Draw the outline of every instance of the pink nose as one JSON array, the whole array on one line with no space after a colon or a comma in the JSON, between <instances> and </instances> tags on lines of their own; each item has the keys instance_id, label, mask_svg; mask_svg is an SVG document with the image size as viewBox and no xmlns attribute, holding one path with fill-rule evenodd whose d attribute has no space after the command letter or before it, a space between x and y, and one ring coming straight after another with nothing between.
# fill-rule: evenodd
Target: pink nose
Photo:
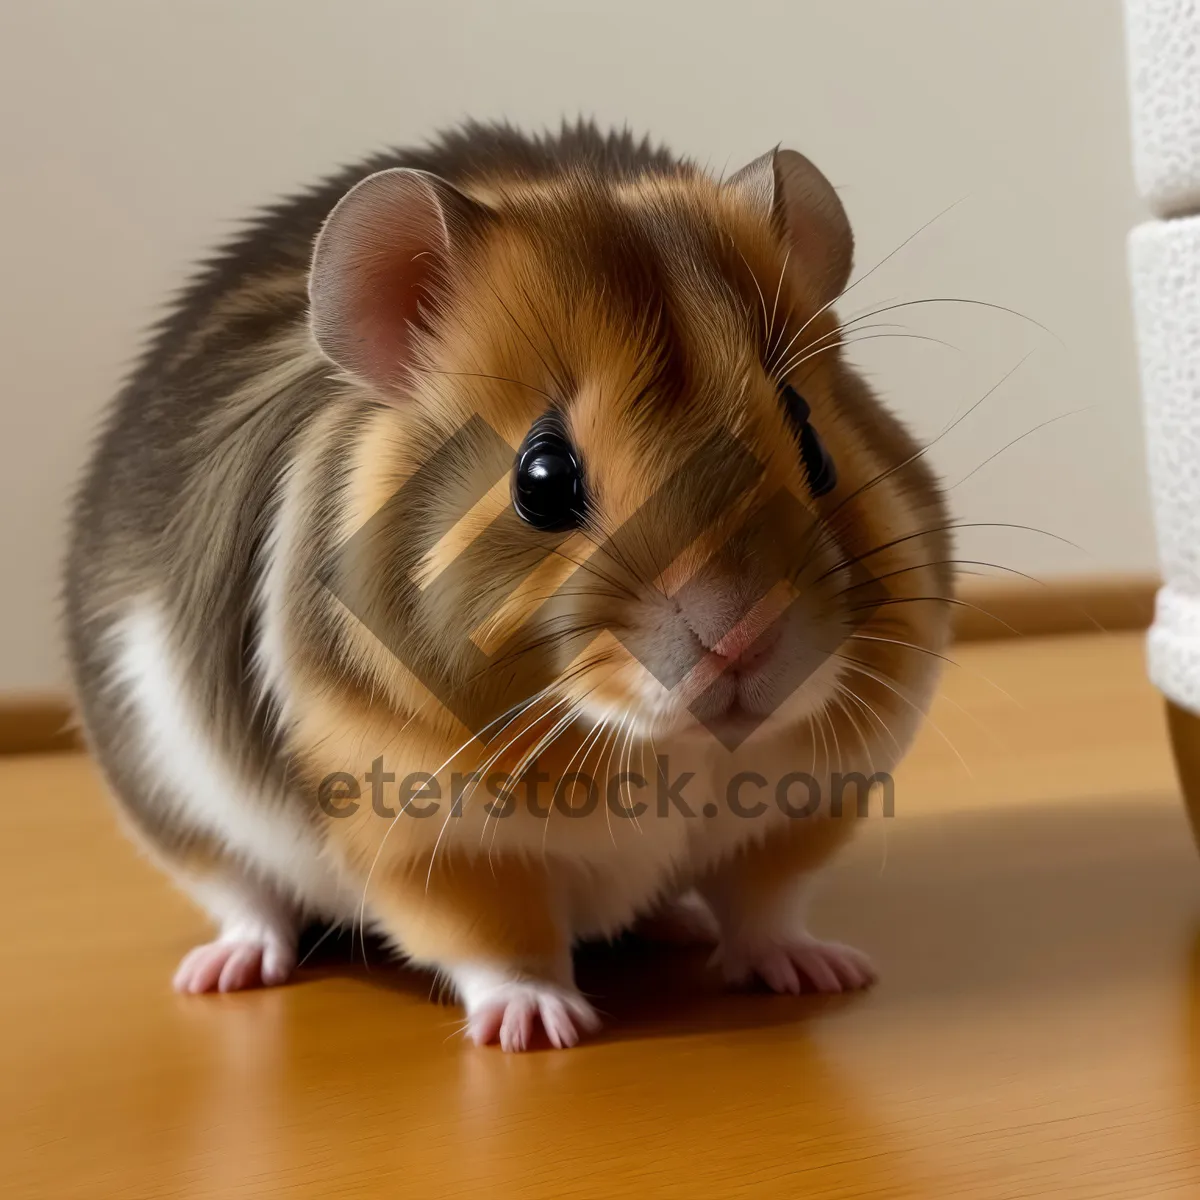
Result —
<instances>
[{"instance_id":1,"label":"pink nose","mask_svg":"<svg viewBox=\"0 0 1200 1200\"><path fill-rule=\"evenodd\" d=\"M744 601L737 601L737 587L710 580L703 581L693 580L676 597L682 615L700 642L723 666L736 664L737 669L748 670L768 656L779 639L780 629L775 619L779 614L778 607L767 602L765 597L743 609Z\"/></svg>"},{"instance_id":2,"label":"pink nose","mask_svg":"<svg viewBox=\"0 0 1200 1200\"><path fill-rule=\"evenodd\" d=\"M773 624L766 614L760 615L757 606L710 648L711 652L728 663L735 663L739 669L748 670L769 656L779 639L780 631L778 623Z\"/></svg>"}]
</instances>

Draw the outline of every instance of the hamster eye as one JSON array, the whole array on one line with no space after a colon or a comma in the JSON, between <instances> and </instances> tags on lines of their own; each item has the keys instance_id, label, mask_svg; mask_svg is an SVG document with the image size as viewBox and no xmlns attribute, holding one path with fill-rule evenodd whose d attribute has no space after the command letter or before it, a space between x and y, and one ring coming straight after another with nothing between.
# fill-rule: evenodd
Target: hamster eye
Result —
<instances>
[{"instance_id":1,"label":"hamster eye","mask_svg":"<svg viewBox=\"0 0 1200 1200\"><path fill-rule=\"evenodd\" d=\"M514 509L520 518L535 529L546 532L559 532L579 527L585 518L586 503L581 462L569 441L561 419L556 413L547 413L533 424L516 456L512 481L512 498Z\"/></svg>"},{"instance_id":2,"label":"hamster eye","mask_svg":"<svg viewBox=\"0 0 1200 1200\"><path fill-rule=\"evenodd\" d=\"M812 495L816 498L825 495L837 486L837 474L836 467L825 445L813 427L810 420L811 411L808 404L791 385L784 384L780 391L791 424L799 445L800 453Z\"/></svg>"}]
</instances>

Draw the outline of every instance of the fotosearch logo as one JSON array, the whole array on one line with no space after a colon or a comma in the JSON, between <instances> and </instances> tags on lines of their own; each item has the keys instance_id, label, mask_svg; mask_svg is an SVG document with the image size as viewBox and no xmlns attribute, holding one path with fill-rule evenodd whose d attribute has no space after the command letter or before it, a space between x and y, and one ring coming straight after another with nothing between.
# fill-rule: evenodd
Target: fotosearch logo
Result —
<instances>
[{"instance_id":1,"label":"fotosearch logo","mask_svg":"<svg viewBox=\"0 0 1200 1200\"><path fill-rule=\"evenodd\" d=\"M634 820L649 816L712 819L722 814L722 804L710 799L698 807L687 794L695 772L672 773L668 756L658 754L654 759L653 778L630 770L599 780L583 772L571 772L556 780L539 769L536 761L520 774L452 773L446 789L436 775L415 771L398 778L378 756L361 778L347 771L330 774L319 783L318 805L329 818L353 817L367 804L376 816L392 821L401 815L420 820L441 814L444 819L461 818L466 805L482 794L487 817L500 820L521 812L545 820L554 812L568 819L588 817L604 805L613 816ZM827 814L837 818L852 810L865 819L873 798L884 818L894 816L894 782L890 773L833 772L826 795L813 774L795 770L771 779L754 771L742 771L730 777L723 798L724 811L737 818L760 818L773 807L792 820Z\"/></svg>"},{"instance_id":2,"label":"fotosearch logo","mask_svg":"<svg viewBox=\"0 0 1200 1200\"><path fill-rule=\"evenodd\" d=\"M454 611L458 596L478 594L481 578L488 581L486 622L504 606L549 556L564 557L560 548L573 531L544 533L525 525L510 504L426 585L416 581L414 568L432 547L409 547L404 563L393 563L386 603L365 594L357 564L374 561L370 552L389 545L388 533L412 524L412 516L444 502L446 478L463 479L456 521L469 512L511 471L516 451L476 414L440 445L360 529L336 548L320 573L320 582L469 730L480 739L510 712L556 685L555 669L549 655L527 652L527 631L547 629L562 662L576 661L603 631L590 624L578 629L563 621L573 595L584 594L598 579L620 577L646 544L653 543L664 568L715 526L715 513L699 511L694 501L696 479L719 481L721 516L745 510L724 540L769 538L778 573L758 578L727 615L726 633L734 629L777 584L788 582L822 547L838 561L841 591L855 600L833 629L812 629L806 644L787 656L785 677L773 688L772 708L786 700L890 597L859 557L844 555L837 546L831 529L784 487L762 499L763 464L734 436L719 432L698 448L622 525L603 539L499 646L485 653L465 629L451 654L442 643L435 654L406 628L403 613ZM624 629L608 630L666 690L674 690L708 653L698 641L656 649L635 642ZM734 728L705 716L714 709L704 701L723 681L719 678L688 704L695 717L732 751L771 716L760 712ZM488 546L522 547L519 565L503 585L496 585L494 564L487 561ZM797 617L803 597L796 597L758 637L764 645ZM692 582L684 581L668 599L683 601Z\"/></svg>"}]
</instances>

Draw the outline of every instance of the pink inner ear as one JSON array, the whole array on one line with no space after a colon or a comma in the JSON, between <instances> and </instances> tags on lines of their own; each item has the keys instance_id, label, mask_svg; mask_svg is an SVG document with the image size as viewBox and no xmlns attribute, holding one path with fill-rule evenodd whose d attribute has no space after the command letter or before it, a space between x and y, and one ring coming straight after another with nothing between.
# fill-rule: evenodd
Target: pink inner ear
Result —
<instances>
[{"instance_id":1,"label":"pink inner ear","mask_svg":"<svg viewBox=\"0 0 1200 1200\"><path fill-rule=\"evenodd\" d=\"M347 315L355 338L355 373L381 386L395 386L403 382L411 359L414 327L421 325L421 306L431 303L433 286L440 265L439 256L426 246L404 261L403 248L398 245L392 255L363 264L356 289L352 282L347 299L350 310Z\"/></svg>"},{"instance_id":2,"label":"pink inner ear","mask_svg":"<svg viewBox=\"0 0 1200 1200\"><path fill-rule=\"evenodd\" d=\"M434 183L417 171L396 170L369 177L346 195L332 213L317 241L310 281L312 331L323 351L341 367L379 388L392 389L403 385L411 360L414 329L422 324L423 310L433 301L448 245L446 225Z\"/></svg>"}]
</instances>

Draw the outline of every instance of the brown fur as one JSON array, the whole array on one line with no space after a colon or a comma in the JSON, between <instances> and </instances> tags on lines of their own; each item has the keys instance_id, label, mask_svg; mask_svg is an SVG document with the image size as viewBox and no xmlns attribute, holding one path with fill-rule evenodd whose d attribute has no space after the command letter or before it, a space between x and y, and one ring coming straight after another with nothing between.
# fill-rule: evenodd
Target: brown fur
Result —
<instances>
[{"instance_id":1,"label":"brown fur","mask_svg":"<svg viewBox=\"0 0 1200 1200\"><path fill-rule=\"evenodd\" d=\"M119 798L159 853L181 861L212 839L164 807L139 762L137 720L105 699L115 665L106 634L131 598L152 594L166 613L186 689L219 753L314 830L383 928L410 954L437 965L500 956L528 970L563 957L574 934L615 932L669 890L723 874L750 902L775 879L816 867L843 837L843 823L763 824L692 858L675 832L646 837L602 808L587 819L480 821L481 797L469 792L463 821L380 820L365 802L351 819L323 816L315 803L320 780L334 771L361 776L378 756L395 770L469 774L497 752L430 695L426 682L439 671L484 714L507 709L512 667L555 686L509 730L492 770L520 769L535 754L551 775L605 756L588 748L589 722L569 725L537 753L559 698L615 714L632 703L640 671L617 637L648 638L668 595L700 571L766 588L780 539L741 525L755 503L790 495L818 532L804 561L778 563L813 625L843 628L848 699L798 716L789 742L818 773L895 761L886 739L922 705L946 634L947 524L937 486L913 441L842 358L835 316L811 260L789 253L787 232L744 193L631 139L580 127L543 140L475 126L422 151L378 157L271 211L209 267L169 318L114 410L77 503L66 590L72 656L90 738ZM433 171L461 190L464 219L421 315L413 361L399 393L335 371L308 335L306 290L312 240L337 197L371 171L397 166ZM564 539L539 535L519 523L493 471L549 406L558 407L584 464L591 502L589 527ZM301 530L287 565L284 626L289 695L261 698L253 680L268 539L286 487ZM840 472L836 491L814 501L767 360L793 338L793 349L822 348L787 378L802 393ZM572 923L551 917L559 901L577 913L590 878L624 856L642 864L628 889ZM492 432L472 434L403 511L393 501L438 448L479 415ZM743 493L727 460L702 458L715 433L733 438L761 464L761 478ZM846 570L858 561L886 583L886 603L858 617ZM470 634L486 652L509 643L510 657L474 675L460 649ZM645 733L607 751L627 762L652 773L655 749ZM548 614L539 605L582 563L579 587ZM631 520L637 534L608 556L596 547ZM701 534L681 548L666 537L692 521ZM666 488L665 508L639 527L638 514ZM398 578L421 581L415 599L398 600ZM696 452L707 467L679 481L677 471ZM392 652L403 643L414 672ZM558 618L579 632L558 637Z\"/></svg>"}]
</instances>

